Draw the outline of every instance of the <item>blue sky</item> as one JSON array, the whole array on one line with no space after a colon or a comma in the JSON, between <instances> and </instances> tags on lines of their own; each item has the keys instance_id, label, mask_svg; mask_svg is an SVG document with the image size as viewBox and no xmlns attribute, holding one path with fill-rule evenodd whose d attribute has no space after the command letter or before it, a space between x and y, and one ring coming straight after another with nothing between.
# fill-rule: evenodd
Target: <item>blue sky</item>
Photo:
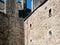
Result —
<instances>
[{"instance_id":1,"label":"blue sky","mask_svg":"<svg viewBox=\"0 0 60 45\"><path fill-rule=\"evenodd\" d=\"M27 8L31 9L31 0L26 0L27 6ZM7 0L1 0L5 2ZM21 0L18 0L19 3Z\"/></svg>"}]
</instances>

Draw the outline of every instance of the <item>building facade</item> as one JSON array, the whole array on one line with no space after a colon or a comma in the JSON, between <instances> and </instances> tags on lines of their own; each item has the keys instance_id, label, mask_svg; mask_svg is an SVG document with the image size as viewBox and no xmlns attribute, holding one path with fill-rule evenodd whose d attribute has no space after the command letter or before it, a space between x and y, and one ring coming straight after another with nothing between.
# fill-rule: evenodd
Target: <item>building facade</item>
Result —
<instances>
[{"instance_id":1,"label":"building facade","mask_svg":"<svg viewBox=\"0 0 60 45\"><path fill-rule=\"evenodd\" d=\"M2 12L6 13L6 3L5 3L1 1L0 2L0 12Z\"/></svg>"},{"instance_id":2,"label":"building facade","mask_svg":"<svg viewBox=\"0 0 60 45\"><path fill-rule=\"evenodd\" d=\"M27 17L24 23L24 27L25 31L24 29L25 33L25 45L60 45L60 20L59 22L60 18L60 9L59 11L60 7L59 4L60 6L60 0L48 0L46 3L41 6L36 10L29 16Z\"/></svg>"},{"instance_id":3,"label":"building facade","mask_svg":"<svg viewBox=\"0 0 60 45\"><path fill-rule=\"evenodd\" d=\"M32 3L31 7L32 5L32 9L30 9L34 11L31 11L25 7L26 5L24 4L26 4L25 0L22 0L22 1L18 3L17 0L7 0L6 3L6 15L7 15L6 18L9 19L5 22L8 24L8 28L5 29L5 31L1 31L4 32L6 31L8 33L6 34L5 32L5 35L1 36L2 37L6 35L9 37L6 37L6 41L5 39L4 41L5 38L2 39L2 41L0 37L0 39L3 43L0 43L0 45L60 45L60 0L32 0L31 5ZM20 17L19 18L19 14L21 16L21 12L22 13L24 13L23 15L22 17ZM25 15L27 16L24 15L26 13L26 10L29 14L30 15ZM5 28L3 24L2 26L3 27L2 30ZM0 20L2 19L5 20L3 18L0 17ZM5 15L5 14L1 13L0 15L3 15L1 14ZM17 11L20 10L20 13ZM2 21L1 20L0 25L1 25L1 23ZM24 16L26 17L24 17L23 19L23 17ZM31 12L28 12L29 11Z\"/></svg>"}]
</instances>

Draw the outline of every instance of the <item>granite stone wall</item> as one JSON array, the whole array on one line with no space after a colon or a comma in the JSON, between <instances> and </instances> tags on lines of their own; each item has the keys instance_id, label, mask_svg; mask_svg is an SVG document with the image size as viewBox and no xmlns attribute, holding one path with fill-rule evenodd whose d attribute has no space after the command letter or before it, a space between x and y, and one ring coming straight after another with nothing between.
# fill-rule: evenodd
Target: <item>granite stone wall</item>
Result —
<instances>
[{"instance_id":1,"label":"granite stone wall","mask_svg":"<svg viewBox=\"0 0 60 45\"><path fill-rule=\"evenodd\" d=\"M25 45L60 45L60 0L48 0L45 4L40 7L31 15L26 19L24 23L25 35Z\"/></svg>"},{"instance_id":2,"label":"granite stone wall","mask_svg":"<svg viewBox=\"0 0 60 45\"><path fill-rule=\"evenodd\" d=\"M19 18L17 12L16 7L15 3L16 4L15 0L7 0L7 7L6 5L7 9L6 7L7 11L7 15L6 15L2 13L0 13L0 45L60 45L60 0L49 0L44 4L40 7L25 20L25 21L21 18Z\"/></svg>"},{"instance_id":3,"label":"granite stone wall","mask_svg":"<svg viewBox=\"0 0 60 45\"><path fill-rule=\"evenodd\" d=\"M0 45L7 45L8 43L8 32L9 34L8 29L9 25L8 24L8 19L7 15L3 14L5 13L0 12Z\"/></svg>"},{"instance_id":4,"label":"granite stone wall","mask_svg":"<svg viewBox=\"0 0 60 45\"><path fill-rule=\"evenodd\" d=\"M20 19L15 17L11 17L9 21L9 38L8 36L9 44L7 45L24 45L24 29L23 20Z\"/></svg>"},{"instance_id":5,"label":"granite stone wall","mask_svg":"<svg viewBox=\"0 0 60 45\"><path fill-rule=\"evenodd\" d=\"M0 45L24 45L24 26L23 21L24 23L23 19L22 19L15 17L8 17L8 15L3 14L5 13L0 13Z\"/></svg>"}]
</instances>

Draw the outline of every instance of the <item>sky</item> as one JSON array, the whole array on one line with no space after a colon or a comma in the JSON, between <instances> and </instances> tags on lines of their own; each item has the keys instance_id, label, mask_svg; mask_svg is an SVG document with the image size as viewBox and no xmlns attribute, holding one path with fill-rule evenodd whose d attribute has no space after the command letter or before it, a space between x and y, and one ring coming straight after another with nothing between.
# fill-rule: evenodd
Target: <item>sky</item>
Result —
<instances>
[{"instance_id":1,"label":"sky","mask_svg":"<svg viewBox=\"0 0 60 45\"><path fill-rule=\"evenodd\" d=\"M30 9L31 9L31 0L26 0L27 8ZM1 0L5 2L7 0ZM21 0L18 0L18 2L21 2Z\"/></svg>"}]
</instances>

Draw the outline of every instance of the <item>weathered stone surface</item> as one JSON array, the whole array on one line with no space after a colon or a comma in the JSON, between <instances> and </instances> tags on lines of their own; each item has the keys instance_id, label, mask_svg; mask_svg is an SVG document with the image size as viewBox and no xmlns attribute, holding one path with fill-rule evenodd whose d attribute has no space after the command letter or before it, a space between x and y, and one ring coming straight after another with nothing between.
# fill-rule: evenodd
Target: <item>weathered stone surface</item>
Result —
<instances>
[{"instance_id":1,"label":"weathered stone surface","mask_svg":"<svg viewBox=\"0 0 60 45\"><path fill-rule=\"evenodd\" d=\"M9 27L10 25L9 34L8 41L9 39L9 45L24 45L24 29L23 20L19 20L21 19L15 17L11 17L9 23L10 21L10 23Z\"/></svg>"},{"instance_id":2,"label":"weathered stone surface","mask_svg":"<svg viewBox=\"0 0 60 45\"><path fill-rule=\"evenodd\" d=\"M60 5L59 7L60 3L60 0L48 0L45 4L38 8L30 17L26 19L24 23L25 35L25 45L60 45ZM49 10L50 10L50 11L49 12Z\"/></svg>"},{"instance_id":3,"label":"weathered stone surface","mask_svg":"<svg viewBox=\"0 0 60 45\"><path fill-rule=\"evenodd\" d=\"M5 14L0 12L0 45L7 45L8 41L8 18Z\"/></svg>"},{"instance_id":4,"label":"weathered stone surface","mask_svg":"<svg viewBox=\"0 0 60 45\"><path fill-rule=\"evenodd\" d=\"M17 0L7 0L7 17L5 14L1 13L0 14L0 45L60 45L60 0L48 0L45 4L40 7L29 17L24 21L23 19L19 18L17 13L16 6L16 2L15 1Z\"/></svg>"},{"instance_id":5,"label":"weathered stone surface","mask_svg":"<svg viewBox=\"0 0 60 45\"><path fill-rule=\"evenodd\" d=\"M0 12L6 13L6 3L0 2Z\"/></svg>"},{"instance_id":6,"label":"weathered stone surface","mask_svg":"<svg viewBox=\"0 0 60 45\"><path fill-rule=\"evenodd\" d=\"M7 14L9 18L9 35L8 39L9 41L8 45L24 45L24 23L23 25L24 21L24 20L19 18L17 12L18 10L16 8L16 0L7 0L7 4L6 2L7 6L6 5L7 9L6 7L7 11L6 9L7 13Z\"/></svg>"},{"instance_id":7,"label":"weathered stone surface","mask_svg":"<svg viewBox=\"0 0 60 45\"><path fill-rule=\"evenodd\" d=\"M4 8L4 3L0 2L0 10L3 10Z\"/></svg>"}]
</instances>

